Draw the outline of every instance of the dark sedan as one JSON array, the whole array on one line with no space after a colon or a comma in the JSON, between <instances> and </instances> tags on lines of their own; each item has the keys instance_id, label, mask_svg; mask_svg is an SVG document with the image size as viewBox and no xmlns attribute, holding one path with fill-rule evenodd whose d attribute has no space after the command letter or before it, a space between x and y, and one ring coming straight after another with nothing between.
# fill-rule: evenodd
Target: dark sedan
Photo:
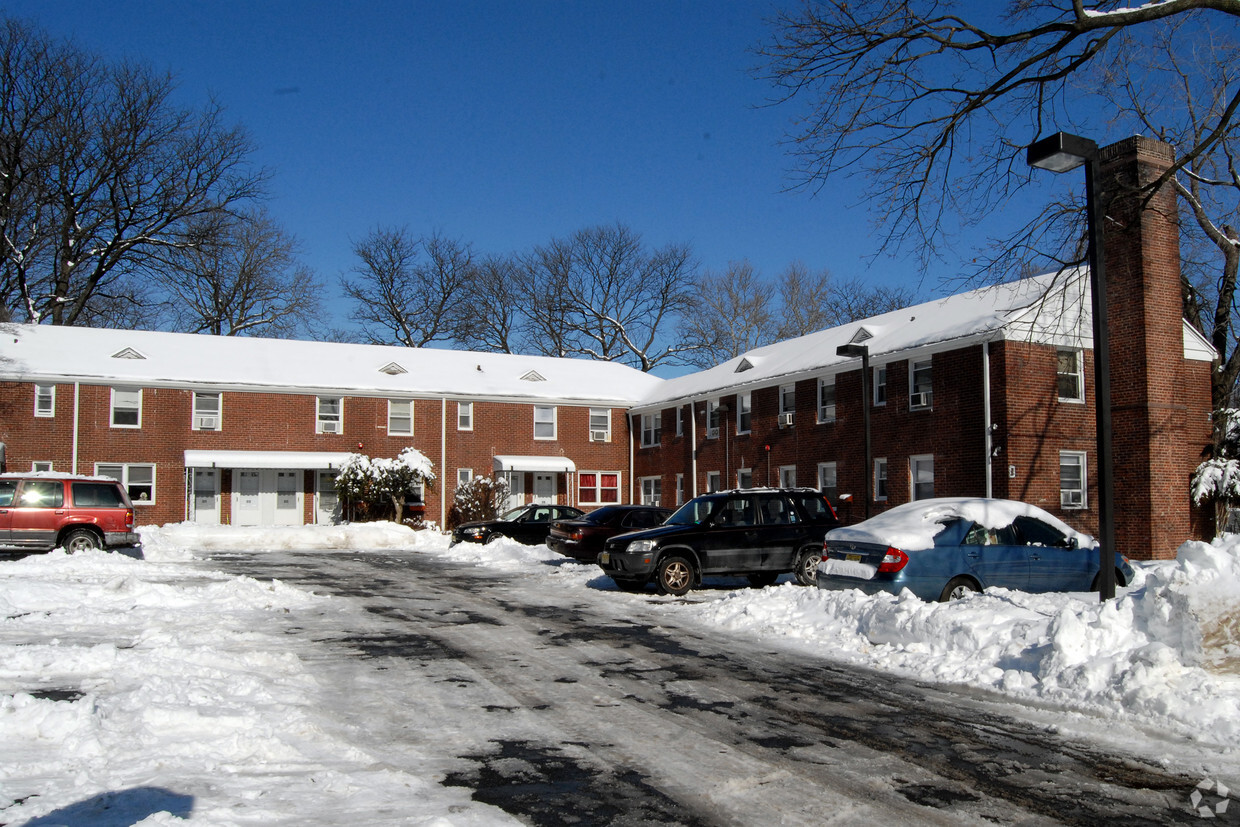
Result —
<instances>
[{"instance_id":1,"label":"dark sedan","mask_svg":"<svg viewBox=\"0 0 1240 827\"><path fill-rule=\"evenodd\" d=\"M651 528L661 524L672 514L671 510L654 506L634 505L612 505L599 508L577 519L556 521L552 524L547 544L551 550L583 562L594 563L606 540L619 534Z\"/></svg>"},{"instance_id":2,"label":"dark sedan","mask_svg":"<svg viewBox=\"0 0 1240 827\"><path fill-rule=\"evenodd\" d=\"M495 520L464 523L453 530L451 543L466 542L485 543L495 537L505 536L528 545L545 543L553 521L577 518L585 514L582 510L571 506L540 504L529 504L511 509Z\"/></svg>"}]
</instances>

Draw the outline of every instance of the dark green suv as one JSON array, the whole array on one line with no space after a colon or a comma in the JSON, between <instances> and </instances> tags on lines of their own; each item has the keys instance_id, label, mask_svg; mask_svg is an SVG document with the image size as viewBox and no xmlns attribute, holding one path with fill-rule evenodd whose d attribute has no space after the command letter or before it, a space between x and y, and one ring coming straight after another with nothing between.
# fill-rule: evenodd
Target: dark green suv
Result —
<instances>
[{"instance_id":1,"label":"dark green suv","mask_svg":"<svg viewBox=\"0 0 1240 827\"><path fill-rule=\"evenodd\" d=\"M652 580L662 594L683 595L709 575L746 575L754 587L773 584L780 574L793 572L798 583L813 586L825 533L840 524L832 506L820 492L812 489L747 489L706 494L687 502L659 527L609 538L596 563L625 591L639 591Z\"/></svg>"}]
</instances>

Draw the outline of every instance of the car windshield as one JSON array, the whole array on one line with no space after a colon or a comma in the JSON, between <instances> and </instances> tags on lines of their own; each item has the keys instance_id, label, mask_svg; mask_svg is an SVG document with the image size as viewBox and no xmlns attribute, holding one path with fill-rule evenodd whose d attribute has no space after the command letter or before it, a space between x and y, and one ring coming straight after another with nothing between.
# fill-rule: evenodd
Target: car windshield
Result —
<instances>
[{"instance_id":1,"label":"car windshield","mask_svg":"<svg viewBox=\"0 0 1240 827\"><path fill-rule=\"evenodd\" d=\"M709 519L716 510L726 501L722 499L695 499L689 501L664 522L665 525L696 525Z\"/></svg>"}]
</instances>

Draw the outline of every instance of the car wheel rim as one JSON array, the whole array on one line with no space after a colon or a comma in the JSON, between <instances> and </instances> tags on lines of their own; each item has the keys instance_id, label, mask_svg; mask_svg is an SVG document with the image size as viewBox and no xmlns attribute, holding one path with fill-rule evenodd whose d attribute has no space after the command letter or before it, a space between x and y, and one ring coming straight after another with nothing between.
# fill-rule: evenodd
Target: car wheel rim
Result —
<instances>
[{"instance_id":1,"label":"car wheel rim","mask_svg":"<svg viewBox=\"0 0 1240 827\"><path fill-rule=\"evenodd\" d=\"M680 563L676 563L667 567L665 570L664 580L668 588L674 590L682 588L687 585L689 576L687 567Z\"/></svg>"}]
</instances>

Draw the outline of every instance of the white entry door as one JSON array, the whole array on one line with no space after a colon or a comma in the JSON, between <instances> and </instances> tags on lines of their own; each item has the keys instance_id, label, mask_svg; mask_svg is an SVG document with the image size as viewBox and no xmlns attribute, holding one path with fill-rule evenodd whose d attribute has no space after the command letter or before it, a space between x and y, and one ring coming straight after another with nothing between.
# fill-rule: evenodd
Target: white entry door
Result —
<instances>
[{"instance_id":1,"label":"white entry door","mask_svg":"<svg viewBox=\"0 0 1240 827\"><path fill-rule=\"evenodd\" d=\"M302 505L303 501L302 482L303 472L299 470L281 470L275 472L274 488L275 492L272 522L276 525L300 525L304 523Z\"/></svg>"},{"instance_id":2,"label":"white entry door","mask_svg":"<svg viewBox=\"0 0 1240 827\"><path fill-rule=\"evenodd\" d=\"M517 507L525 503L524 472L520 471L512 471L505 474L509 484L509 493L507 507L509 509Z\"/></svg>"},{"instance_id":3,"label":"white entry door","mask_svg":"<svg viewBox=\"0 0 1240 827\"><path fill-rule=\"evenodd\" d=\"M220 521L219 478L217 469L194 469L192 477L192 512L190 516L191 521L203 524L218 525Z\"/></svg>"},{"instance_id":4,"label":"white entry door","mask_svg":"<svg viewBox=\"0 0 1240 827\"><path fill-rule=\"evenodd\" d=\"M337 471L319 471L316 475L316 486L317 494L315 520L317 524L333 524L341 518L339 511L339 500L335 485L337 475Z\"/></svg>"},{"instance_id":5,"label":"white entry door","mask_svg":"<svg viewBox=\"0 0 1240 827\"><path fill-rule=\"evenodd\" d=\"M258 470L235 470L234 475L234 487L232 524L246 526L260 525L262 521L261 494L262 473Z\"/></svg>"},{"instance_id":6,"label":"white entry door","mask_svg":"<svg viewBox=\"0 0 1240 827\"><path fill-rule=\"evenodd\" d=\"M555 502L556 496L555 476L551 474L535 474L534 479L533 502L539 504L551 504Z\"/></svg>"}]
</instances>

